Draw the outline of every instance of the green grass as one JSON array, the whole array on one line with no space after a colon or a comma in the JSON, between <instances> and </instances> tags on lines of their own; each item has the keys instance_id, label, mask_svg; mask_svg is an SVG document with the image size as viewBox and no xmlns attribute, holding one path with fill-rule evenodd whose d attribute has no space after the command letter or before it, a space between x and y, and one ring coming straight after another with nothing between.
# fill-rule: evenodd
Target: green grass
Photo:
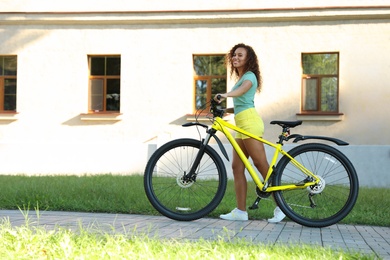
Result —
<instances>
[{"instance_id":1,"label":"green grass","mask_svg":"<svg viewBox=\"0 0 390 260\"><path fill-rule=\"evenodd\" d=\"M127 213L137 214L160 215L157 211L153 209L146 197L143 186L143 176L138 175L126 176L116 176L108 175L80 176L0 176L0 209L22 209L38 207L41 211L48 210L94 212ZM353 210L341 223L383 226L390 226L390 204L390 189L380 188L360 188L359 198ZM217 217L221 214L229 211L235 207L235 196L233 188L233 182L229 180L227 191L220 205L208 217ZM264 219L272 216L275 205L272 199L260 201L258 210L248 212L251 219ZM251 205L256 197L254 184L250 182L248 188L248 199L247 204Z\"/></svg>"},{"instance_id":2,"label":"green grass","mask_svg":"<svg viewBox=\"0 0 390 260\"><path fill-rule=\"evenodd\" d=\"M215 241L200 240L195 242L171 239L165 240L151 238L146 234L119 232L112 234L105 233L97 227L80 228L80 232L75 232L59 227L55 231L47 230L43 227L29 226L27 215L25 225L13 228L7 219L0 220L0 259L378 259L373 255L364 255L360 253L339 251L319 246L307 245L272 245L253 243L239 239L230 240L225 237ZM96 175L92 176L0 176L0 209L20 209L24 210L36 208L40 211L49 210L93 212L125 213L158 215L148 201L143 189L143 176L128 176ZM359 198L355 207L343 223L363 224L383 226L389 226L390 222L387 217L390 213L389 197L390 189L375 189L361 188ZM225 213L235 207L235 195L233 189L233 182L229 181L227 191L221 204L208 217L217 217L220 213ZM263 219L271 216L275 205L272 200L263 200L260 204L260 209L249 213L252 219ZM255 199L254 184L249 182L248 206Z\"/></svg>"},{"instance_id":3,"label":"green grass","mask_svg":"<svg viewBox=\"0 0 390 260\"><path fill-rule=\"evenodd\" d=\"M9 222L3 220L0 224L0 259L7 259L160 259L276 259L376 259L374 255L366 255L356 252L338 251L319 246L307 245L279 245L275 246L262 244L256 244L241 240L226 241L222 238L212 241L200 240L196 242L173 240L162 240L150 238L144 235L128 235L124 233L119 233L115 235L109 235L98 230L80 228L78 234L60 227L55 231L49 231L41 227L29 226L28 220L24 226L12 227Z\"/></svg>"},{"instance_id":4,"label":"green grass","mask_svg":"<svg viewBox=\"0 0 390 260\"><path fill-rule=\"evenodd\" d=\"M20 207L25 207L29 205L38 205L41 210L79 211L90 212L134 213L144 214L148 214L154 211L149 205L143 189L143 181L141 176L123 176L101 175L93 176L42 176L38 177L16 176L0 176L0 185L3 195L0 199L0 208L7 209L16 209Z\"/></svg>"}]
</instances>

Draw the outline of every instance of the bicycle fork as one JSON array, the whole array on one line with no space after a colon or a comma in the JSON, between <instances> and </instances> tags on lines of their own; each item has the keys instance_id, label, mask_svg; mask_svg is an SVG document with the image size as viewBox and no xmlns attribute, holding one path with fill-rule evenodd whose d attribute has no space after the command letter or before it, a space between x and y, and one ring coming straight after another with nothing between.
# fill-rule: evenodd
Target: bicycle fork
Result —
<instances>
[{"instance_id":1,"label":"bicycle fork","mask_svg":"<svg viewBox=\"0 0 390 260\"><path fill-rule=\"evenodd\" d=\"M195 182L196 180L197 174L196 172L199 167L200 163L205 151L207 145L212 135L211 133L208 133L204 139L202 139L201 146L200 144L199 150L191 167L191 168L188 173L184 173L183 180L185 182Z\"/></svg>"}]
</instances>

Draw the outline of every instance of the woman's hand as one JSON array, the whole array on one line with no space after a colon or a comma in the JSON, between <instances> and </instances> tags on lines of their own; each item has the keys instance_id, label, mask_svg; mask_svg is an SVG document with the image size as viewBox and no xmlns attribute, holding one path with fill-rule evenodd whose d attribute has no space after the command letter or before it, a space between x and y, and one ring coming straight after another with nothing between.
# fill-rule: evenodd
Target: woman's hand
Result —
<instances>
[{"instance_id":1,"label":"woman's hand","mask_svg":"<svg viewBox=\"0 0 390 260\"><path fill-rule=\"evenodd\" d=\"M218 102L219 103L220 103L225 99L227 98L227 93L223 94L218 93L218 94L215 95L214 100Z\"/></svg>"}]
</instances>

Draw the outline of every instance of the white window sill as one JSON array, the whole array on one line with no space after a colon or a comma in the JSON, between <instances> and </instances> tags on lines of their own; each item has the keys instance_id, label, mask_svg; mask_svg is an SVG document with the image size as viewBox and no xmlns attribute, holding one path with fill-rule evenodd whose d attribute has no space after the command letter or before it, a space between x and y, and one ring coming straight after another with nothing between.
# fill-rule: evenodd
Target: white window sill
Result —
<instances>
[{"instance_id":1,"label":"white window sill","mask_svg":"<svg viewBox=\"0 0 390 260\"><path fill-rule=\"evenodd\" d=\"M344 114L340 113L338 114L323 114L325 115L317 114L298 114L296 115L297 120L308 121L342 121L344 118Z\"/></svg>"},{"instance_id":2,"label":"white window sill","mask_svg":"<svg viewBox=\"0 0 390 260\"><path fill-rule=\"evenodd\" d=\"M206 121L210 122L211 120L212 119L202 116L197 117L199 118L195 118L195 116L187 116L186 120L189 121L196 122L194 121L204 122L208 122Z\"/></svg>"},{"instance_id":3,"label":"white window sill","mask_svg":"<svg viewBox=\"0 0 390 260\"><path fill-rule=\"evenodd\" d=\"M8 112L2 113L0 111L0 121L16 121L18 118L18 113L14 112L16 113L6 113Z\"/></svg>"},{"instance_id":4,"label":"white window sill","mask_svg":"<svg viewBox=\"0 0 390 260\"><path fill-rule=\"evenodd\" d=\"M204 115L200 115L197 119L195 116L196 115L187 115L186 120L189 121L196 122L194 121L203 122L212 122L212 115L210 114L209 113L208 117ZM223 120L228 121L232 119L233 118L234 120L234 115L232 114L226 114L225 116L224 114Z\"/></svg>"},{"instance_id":5,"label":"white window sill","mask_svg":"<svg viewBox=\"0 0 390 260\"><path fill-rule=\"evenodd\" d=\"M84 114L80 114L80 120L83 121L121 121L122 119L122 114L120 113L88 113Z\"/></svg>"}]
</instances>

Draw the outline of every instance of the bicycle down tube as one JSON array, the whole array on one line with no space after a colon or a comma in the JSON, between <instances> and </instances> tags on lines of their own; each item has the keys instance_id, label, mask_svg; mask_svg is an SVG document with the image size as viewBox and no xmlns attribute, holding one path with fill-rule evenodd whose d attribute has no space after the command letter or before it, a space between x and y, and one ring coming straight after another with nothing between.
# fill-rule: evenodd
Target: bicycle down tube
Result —
<instances>
[{"instance_id":1,"label":"bicycle down tube","mask_svg":"<svg viewBox=\"0 0 390 260\"><path fill-rule=\"evenodd\" d=\"M285 151L282 148L283 145L280 143L275 144L268 141L260 137L256 136L229 123L225 121L220 117L216 117L213 123L212 128L223 133L227 138L241 159L252 178L255 183L262 191L271 192L275 191L302 188L317 184L320 180L317 176L307 169L301 164L292 157ZM274 154L269 167L264 183L262 182L247 157L246 157L233 136L226 128L239 132L263 143L274 148L275 150ZM271 187L266 187L268 186L264 184L269 182L268 181L271 176L277 161L279 154L285 155L290 158L292 163L300 170L308 176L313 177L313 181L304 183L304 184L298 186L294 184L295 185L283 185Z\"/></svg>"}]
</instances>

